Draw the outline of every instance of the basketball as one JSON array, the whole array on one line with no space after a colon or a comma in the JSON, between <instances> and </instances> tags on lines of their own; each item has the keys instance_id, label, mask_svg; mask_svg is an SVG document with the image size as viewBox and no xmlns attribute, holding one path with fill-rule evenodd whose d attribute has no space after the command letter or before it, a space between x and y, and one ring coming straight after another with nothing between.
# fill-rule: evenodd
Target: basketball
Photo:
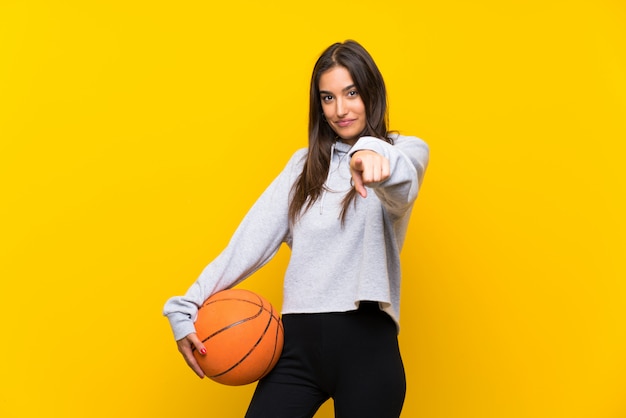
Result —
<instances>
[{"instance_id":1,"label":"basketball","mask_svg":"<svg viewBox=\"0 0 626 418\"><path fill-rule=\"evenodd\" d=\"M221 384L237 386L255 382L267 374L277 362L283 347L283 328L280 316L266 299L252 291L241 289L228 289L216 293L207 299L199 309L195 326L198 337L203 343L207 351L204 356L194 350L194 356L207 377Z\"/></svg>"}]
</instances>

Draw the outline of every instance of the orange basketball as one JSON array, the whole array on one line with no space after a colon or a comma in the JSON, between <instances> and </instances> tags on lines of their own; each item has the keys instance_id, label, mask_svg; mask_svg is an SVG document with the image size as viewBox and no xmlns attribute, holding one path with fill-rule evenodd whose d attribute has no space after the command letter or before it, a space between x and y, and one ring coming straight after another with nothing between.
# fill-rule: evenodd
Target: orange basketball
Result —
<instances>
[{"instance_id":1,"label":"orange basketball","mask_svg":"<svg viewBox=\"0 0 626 418\"><path fill-rule=\"evenodd\" d=\"M195 350L194 355L206 376L219 383L235 386L249 384L265 376L276 364L283 348L283 328L280 316L266 299L254 292L242 289L228 289L210 296L199 309L195 326L198 337L203 343L207 351L206 355L201 355Z\"/></svg>"}]
</instances>

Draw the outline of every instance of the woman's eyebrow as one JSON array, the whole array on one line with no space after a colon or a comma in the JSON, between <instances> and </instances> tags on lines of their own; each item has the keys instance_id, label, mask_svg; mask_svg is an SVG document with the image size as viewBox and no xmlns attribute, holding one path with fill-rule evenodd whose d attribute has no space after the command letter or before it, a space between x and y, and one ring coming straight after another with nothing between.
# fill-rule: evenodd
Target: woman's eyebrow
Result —
<instances>
[{"instance_id":1,"label":"woman's eyebrow","mask_svg":"<svg viewBox=\"0 0 626 418\"><path fill-rule=\"evenodd\" d=\"M343 92L353 89L356 86L353 84L350 85L342 89ZM323 90L320 90L320 95L325 94L332 95L332 92Z\"/></svg>"}]
</instances>

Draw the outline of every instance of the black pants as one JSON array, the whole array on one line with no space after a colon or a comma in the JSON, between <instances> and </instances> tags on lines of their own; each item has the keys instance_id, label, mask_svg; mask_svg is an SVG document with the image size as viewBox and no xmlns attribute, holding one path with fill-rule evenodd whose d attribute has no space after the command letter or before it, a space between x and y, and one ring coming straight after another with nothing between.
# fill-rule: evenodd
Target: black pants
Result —
<instances>
[{"instance_id":1,"label":"black pants","mask_svg":"<svg viewBox=\"0 0 626 418\"><path fill-rule=\"evenodd\" d=\"M405 396L406 386L404 370L398 346L396 325L390 317L378 308L378 303L361 303L360 310L343 313L287 314L283 316L285 339L283 353L275 368L259 382L245 418L311 418L326 400L333 397L336 418L399 418Z\"/></svg>"}]
</instances>

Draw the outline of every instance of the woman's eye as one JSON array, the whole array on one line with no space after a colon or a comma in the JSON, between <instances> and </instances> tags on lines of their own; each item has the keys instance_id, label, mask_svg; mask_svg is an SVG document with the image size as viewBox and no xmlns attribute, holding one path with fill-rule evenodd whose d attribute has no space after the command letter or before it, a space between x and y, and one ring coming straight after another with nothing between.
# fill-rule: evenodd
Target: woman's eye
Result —
<instances>
[{"instance_id":1,"label":"woman's eye","mask_svg":"<svg viewBox=\"0 0 626 418\"><path fill-rule=\"evenodd\" d=\"M329 95L325 96L323 96L322 99L324 102L328 102L332 100L333 97Z\"/></svg>"},{"instance_id":2,"label":"woman's eye","mask_svg":"<svg viewBox=\"0 0 626 418\"><path fill-rule=\"evenodd\" d=\"M358 92L356 90L352 90L348 92L348 96L353 97L358 95Z\"/></svg>"}]
</instances>

